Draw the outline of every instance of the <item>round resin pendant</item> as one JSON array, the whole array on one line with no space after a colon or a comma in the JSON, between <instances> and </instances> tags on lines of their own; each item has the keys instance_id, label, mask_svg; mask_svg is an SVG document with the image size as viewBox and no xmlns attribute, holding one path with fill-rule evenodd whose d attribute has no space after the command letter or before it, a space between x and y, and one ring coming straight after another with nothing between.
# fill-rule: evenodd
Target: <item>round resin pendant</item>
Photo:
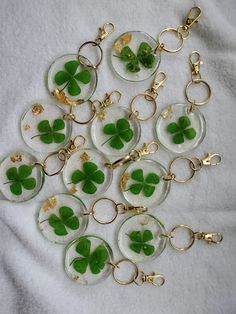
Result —
<instances>
[{"instance_id":1,"label":"round resin pendant","mask_svg":"<svg viewBox=\"0 0 236 314\"><path fill-rule=\"evenodd\" d=\"M118 245L120 250L124 257L134 262L144 262L159 256L166 247L167 239L161 235L166 233L165 229L163 225L158 219L151 215L147 214L138 214L130 217L123 222L119 230L118 235Z\"/></svg>"},{"instance_id":2,"label":"round resin pendant","mask_svg":"<svg viewBox=\"0 0 236 314\"><path fill-rule=\"evenodd\" d=\"M97 84L97 75L96 70L90 67L86 67L80 63L76 54L67 54L60 57L54 61L51 66L48 73L48 86L49 92L54 94L57 98L61 100L64 96L73 101L78 101L80 100L85 101L89 99L93 94L96 88Z\"/></svg>"},{"instance_id":3,"label":"round resin pendant","mask_svg":"<svg viewBox=\"0 0 236 314\"><path fill-rule=\"evenodd\" d=\"M67 143L70 138L71 134L71 122L63 119L64 111L60 108L54 104L49 105L43 104L38 103L31 106L23 115L21 119L21 130L22 136L25 142L29 147L35 151L42 152L46 153L55 151L62 147Z\"/></svg>"},{"instance_id":4,"label":"round resin pendant","mask_svg":"<svg viewBox=\"0 0 236 314\"><path fill-rule=\"evenodd\" d=\"M201 112L197 108L193 111L189 113L189 107L185 104L174 104L176 105L171 105L162 111L162 112L158 118L156 126L156 131L158 139L163 146L167 149L177 154L185 153L194 149L202 142L205 136L206 130L206 124L205 119Z\"/></svg>"},{"instance_id":5,"label":"round resin pendant","mask_svg":"<svg viewBox=\"0 0 236 314\"><path fill-rule=\"evenodd\" d=\"M99 114L92 123L91 130L91 134L92 140L97 149L101 151L106 155L118 156L122 156L130 151L135 147L139 140L140 136L140 124L138 120L129 118L130 112L120 107L115 108L109 108Z\"/></svg>"},{"instance_id":6,"label":"round resin pendant","mask_svg":"<svg viewBox=\"0 0 236 314\"><path fill-rule=\"evenodd\" d=\"M146 159L142 159L139 161L133 162L127 167L121 178L120 184L122 192L125 198L131 205L136 206L143 206L149 208L153 207L158 205L164 201L169 191L170 187L170 182L162 179L167 175L167 171L162 165L155 161Z\"/></svg>"},{"instance_id":7,"label":"round resin pendant","mask_svg":"<svg viewBox=\"0 0 236 314\"><path fill-rule=\"evenodd\" d=\"M40 167L34 166L35 162L37 162L37 159L29 153L21 151L17 151L12 153L12 154L4 159L0 165L0 190L5 197L7 199L14 202L22 202L31 199L37 195L41 189L43 185L44 181L44 176L43 172Z\"/></svg>"},{"instance_id":8,"label":"round resin pendant","mask_svg":"<svg viewBox=\"0 0 236 314\"><path fill-rule=\"evenodd\" d=\"M138 31L130 31L132 32L127 32L119 36L115 41L111 50L111 59L112 65L116 73L125 80L132 81L136 82L145 80L149 78L154 74L158 67L160 62L160 54L154 52L157 46L157 42L151 36L144 32Z\"/></svg>"},{"instance_id":9,"label":"round resin pendant","mask_svg":"<svg viewBox=\"0 0 236 314\"><path fill-rule=\"evenodd\" d=\"M85 206L81 200L74 196L69 194L59 194L49 198L45 201L40 209L38 218L38 222L39 228L42 233L48 240L52 242L61 244L65 244L84 233L87 227L88 221L88 216L82 214L87 210Z\"/></svg>"},{"instance_id":10,"label":"round resin pendant","mask_svg":"<svg viewBox=\"0 0 236 314\"><path fill-rule=\"evenodd\" d=\"M98 195L105 192L111 184L112 178L112 170L105 166L104 165L107 161L104 155L98 151L94 149L81 149L73 154L68 161L66 166L63 172L63 179L67 189L76 196L83 199L93 196Z\"/></svg>"},{"instance_id":11,"label":"round resin pendant","mask_svg":"<svg viewBox=\"0 0 236 314\"><path fill-rule=\"evenodd\" d=\"M68 245L66 249L65 260L65 269L67 274L71 279L76 281L81 284L87 285L88 284L95 284L100 282L106 279L110 274L113 268L109 264L112 260L113 256L112 251L108 243L101 238L94 236L83 236L73 241Z\"/></svg>"}]
</instances>

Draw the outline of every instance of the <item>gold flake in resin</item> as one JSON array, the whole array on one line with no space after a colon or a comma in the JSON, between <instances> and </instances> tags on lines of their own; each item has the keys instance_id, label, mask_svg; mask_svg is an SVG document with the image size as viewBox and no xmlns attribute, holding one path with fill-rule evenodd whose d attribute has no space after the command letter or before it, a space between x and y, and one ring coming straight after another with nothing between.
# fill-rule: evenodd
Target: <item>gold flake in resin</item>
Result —
<instances>
[{"instance_id":1,"label":"gold flake in resin","mask_svg":"<svg viewBox=\"0 0 236 314\"><path fill-rule=\"evenodd\" d=\"M106 116L106 112L104 110L100 110L98 114L98 117L99 121L103 122L105 120Z\"/></svg>"},{"instance_id":2,"label":"gold flake in resin","mask_svg":"<svg viewBox=\"0 0 236 314\"><path fill-rule=\"evenodd\" d=\"M34 105L32 109L32 113L33 115L37 115L41 114L44 110L44 108L42 104L37 103L37 104Z\"/></svg>"},{"instance_id":3,"label":"gold flake in resin","mask_svg":"<svg viewBox=\"0 0 236 314\"><path fill-rule=\"evenodd\" d=\"M114 45L115 50L119 53L121 53L123 47L120 43L116 42Z\"/></svg>"},{"instance_id":4,"label":"gold flake in resin","mask_svg":"<svg viewBox=\"0 0 236 314\"><path fill-rule=\"evenodd\" d=\"M82 161L85 161L83 162L91 160L91 158L85 151L80 157Z\"/></svg>"},{"instance_id":5,"label":"gold flake in resin","mask_svg":"<svg viewBox=\"0 0 236 314\"><path fill-rule=\"evenodd\" d=\"M129 31L128 33L126 33L122 36L121 37L122 42L126 45L127 44L129 44L132 39L132 35Z\"/></svg>"},{"instance_id":6,"label":"gold flake in resin","mask_svg":"<svg viewBox=\"0 0 236 314\"><path fill-rule=\"evenodd\" d=\"M77 186L73 186L70 190L71 193L73 194L77 192L79 190L75 187Z\"/></svg>"},{"instance_id":7,"label":"gold flake in resin","mask_svg":"<svg viewBox=\"0 0 236 314\"><path fill-rule=\"evenodd\" d=\"M121 178L121 182L120 183L122 191L125 191L127 184L127 183L130 178L129 172L128 174L127 172L123 174Z\"/></svg>"},{"instance_id":8,"label":"gold flake in resin","mask_svg":"<svg viewBox=\"0 0 236 314\"><path fill-rule=\"evenodd\" d=\"M25 132L26 131L30 129L30 125L29 124L25 124L23 128L24 128Z\"/></svg>"},{"instance_id":9,"label":"gold flake in resin","mask_svg":"<svg viewBox=\"0 0 236 314\"><path fill-rule=\"evenodd\" d=\"M148 224L149 222L149 217L145 217L143 221L142 221L139 223L143 226Z\"/></svg>"},{"instance_id":10,"label":"gold flake in resin","mask_svg":"<svg viewBox=\"0 0 236 314\"><path fill-rule=\"evenodd\" d=\"M53 196L49 198L45 201L43 205L43 209L45 212L49 210L50 209L55 208L56 204L57 206L57 201L55 196Z\"/></svg>"},{"instance_id":11,"label":"gold flake in resin","mask_svg":"<svg viewBox=\"0 0 236 314\"><path fill-rule=\"evenodd\" d=\"M165 111L161 114L162 118L167 119L171 119L173 115L173 109L171 105L169 105Z\"/></svg>"},{"instance_id":12,"label":"gold flake in resin","mask_svg":"<svg viewBox=\"0 0 236 314\"><path fill-rule=\"evenodd\" d=\"M10 157L10 158L12 162L21 162L22 160L22 156L20 154L16 154Z\"/></svg>"}]
</instances>

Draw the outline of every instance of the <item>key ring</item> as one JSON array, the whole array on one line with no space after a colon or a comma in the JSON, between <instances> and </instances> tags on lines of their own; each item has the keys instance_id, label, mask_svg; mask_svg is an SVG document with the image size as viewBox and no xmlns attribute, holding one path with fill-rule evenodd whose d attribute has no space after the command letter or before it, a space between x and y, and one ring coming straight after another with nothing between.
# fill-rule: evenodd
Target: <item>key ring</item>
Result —
<instances>
[{"instance_id":1,"label":"key ring","mask_svg":"<svg viewBox=\"0 0 236 314\"><path fill-rule=\"evenodd\" d=\"M93 41L88 41L82 44L79 49L78 52L78 58L81 64L82 64L87 67L94 68L92 69L97 69L98 67L101 63L103 59L103 51L100 45L108 36L114 32L115 28L113 23L109 22L108 22L104 24L102 28L99 28L99 36ZM86 58L81 54L84 47L91 45L93 46L91 47L95 47L98 49L99 55L99 59L97 63L95 64L93 64Z\"/></svg>"},{"instance_id":2,"label":"key ring","mask_svg":"<svg viewBox=\"0 0 236 314\"><path fill-rule=\"evenodd\" d=\"M219 165L221 161L221 157L220 154L216 153L210 154L212 153L208 153L203 159L200 159L196 157L189 157L181 156L177 157L171 161L170 166L169 164L168 175L162 179L166 181L170 181L172 180L179 183L185 183L191 180L197 171L198 171L204 166L212 166ZM185 179L178 179L175 174L171 169L174 163L175 163L180 160L187 160L189 163L189 167L191 171L190 175Z\"/></svg>"},{"instance_id":3,"label":"key ring","mask_svg":"<svg viewBox=\"0 0 236 314\"><path fill-rule=\"evenodd\" d=\"M147 275L142 271L138 268L137 264L128 259L122 259L115 263L109 263L112 267L112 272L114 280L121 285L128 285L134 283L139 286L146 282L146 283L150 283L158 287L162 286L165 282L165 278L163 275L154 273ZM118 274L117 276L117 271L120 269L122 264L129 264L133 269L133 270L129 278L125 280L119 278Z\"/></svg>"},{"instance_id":4,"label":"key ring","mask_svg":"<svg viewBox=\"0 0 236 314\"><path fill-rule=\"evenodd\" d=\"M189 82L185 88L185 94L186 98L189 103L193 104L193 106L202 106L208 103L211 97L211 90L210 86L205 80L199 79L195 79L190 81ZM202 101L198 101L191 99L188 93L189 89L193 84L203 84L206 88L208 92L206 99L205 99Z\"/></svg>"},{"instance_id":5,"label":"key ring","mask_svg":"<svg viewBox=\"0 0 236 314\"><path fill-rule=\"evenodd\" d=\"M156 99L158 94L157 90L161 87L163 87L167 79L167 76L165 72L161 71L158 71L155 76L152 84L150 88L145 91L144 93L140 93L135 96L131 101L130 106L131 112L130 117L132 118L133 117L141 121L145 121L149 120L155 116L157 110L157 106ZM135 107L135 103L139 98L143 98L143 97L152 105L153 109L151 114L146 117L140 117L140 113L139 112Z\"/></svg>"},{"instance_id":6,"label":"key ring","mask_svg":"<svg viewBox=\"0 0 236 314\"><path fill-rule=\"evenodd\" d=\"M79 149L85 145L86 139L81 135L77 135L74 139L70 141L69 146L66 148L61 149L48 155L44 160L43 162L35 162L34 165L42 167L42 169L45 175L50 176L54 176L59 174L62 173L67 164L68 161L72 153L79 150ZM55 157L61 162L61 165L57 171L51 172L47 170L48 165L48 161Z\"/></svg>"},{"instance_id":7,"label":"key ring","mask_svg":"<svg viewBox=\"0 0 236 314\"><path fill-rule=\"evenodd\" d=\"M221 243L223 239L223 235L221 233L215 232L194 232L188 225L182 224L180 224L173 227L169 234L162 234L162 236L167 237L171 246L176 250L180 252L186 251L190 249L192 247L196 240L204 240L208 242L206 243L213 244L217 244ZM174 235L175 231L179 229L183 229L187 230L189 234L191 239L189 243L186 246L182 247L177 246L173 243Z\"/></svg>"},{"instance_id":8,"label":"key ring","mask_svg":"<svg viewBox=\"0 0 236 314\"><path fill-rule=\"evenodd\" d=\"M74 111L74 106L70 106L70 108L69 113L63 115L63 119L75 122L76 124L85 125L93 121L96 116L96 108L91 100L88 100L89 106L91 107L92 113L89 119L84 121L81 121L77 120L76 115L73 111ZM86 103L84 102L79 105Z\"/></svg>"},{"instance_id":9,"label":"key ring","mask_svg":"<svg viewBox=\"0 0 236 314\"><path fill-rule=\"evenodd\" d=\"M190 9L188 16L184 25L180 25L177 29L173 28L168 28L164 29L159 33L158 38L158 43L159 43L156 49L156 53L161 51L163 50L170 53L174 53L179 51L182 49L184 42L189 36L190 32L190 28L196 23L197 23L202 13L201 12L201 8L196 6ZM161 41L161 37L162 37L164 33L168 33L173 33L179 38L180 42L178 47L174 49L167 48L165 44Z\"/></svg>"},{"instance_id":10,"label":"key ring","mask_svg":"<svg viewBox=\"0 0 236 314\"><path fill-rule=\"evenodd\" d=\"M91 210L83 213L83 215L88 216L92 216L96 222L97 222L104 225L114 222L118 215L119 214L124 214L130 211L133 211L137 213L143 213L147 211L147 208L142 206L126 206L125 204L121 203L117 203L113 200L109 198L105 197L102 197L95 201L92 206ZM106 210L109 210L108 207L111 207L113 212L113 216L109 219L105 220L99 219L98 215L97 214L99 210L98 208L98 204L105 201L107 201L112 205L110 206L106 205Z\"/></svg>"}]
</instances>

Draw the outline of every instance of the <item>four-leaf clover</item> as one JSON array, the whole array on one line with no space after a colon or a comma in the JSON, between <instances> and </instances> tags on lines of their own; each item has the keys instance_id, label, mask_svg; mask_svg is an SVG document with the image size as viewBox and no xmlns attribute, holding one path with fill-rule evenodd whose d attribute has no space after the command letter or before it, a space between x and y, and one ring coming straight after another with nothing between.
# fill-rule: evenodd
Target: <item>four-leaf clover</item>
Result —
<instances>
[{"instance_id":1,"label":"four-leaf clover","mask_svg":"<svg viewBox=\"0 0 236 314\"><path fill-rule=\"evenodd\" d=\"M39 132L42 133L36 135L31 138L32 139L39 136L41 141L46 144L50 144L54 142L57 143L62 143L65 139L65 134L57 132L62 130L65 128L65 124L63 120L61 119L55 119L53 123L51 128L49 121L47 120L43 120L39 123L37 127Z\"/></svg>"},{"instance_id":2,"label":"four-leaf clover","mask_svg":"<svg viewBox=\"0 0 236 314\"><path fill-rule=\"evenodd\" d=\"M73 230L77 230L79 228L80 224L78 217L75 216L73 211L70 207L64 206L59 208L59 218L56 214L51 214L48 220L49 225L54 229L54 233L59 236L64 236L68 234L66 227Z\"/></svg>"},{"instance_id":3,"label":"four-leaf clover","mask_svg":"<svg viewBox=\"0 0 236 314\"><path fill-rule=\"evenodd\" d=\"M131 49L129 46L125 46L121 51L119 56L118 56L122 61L127 62L128 62L126 65L126 69L131 72L138 72L140 71L140 67L139 63L140 63L146 68L152 68L155 64L156 59L155 58L154 54L152 52L152 47L146 42L142 42L139 47L138 49L137 56L135 54Z\"/></svg>"},{"instance_id":4,"label":"four-leaf clover","mask_svg":"<svg viewBox=\"0 0 236 314\"><path fill-rule=\"evenodd\" d=\"M172 134L176 134L173 137L173 143L177 144L181 144L184 143L184 139L185 137L189 140L191 140L195 138L196 134L196 132L194 128L188 128L191 124L191 123L190 119L186 116L182 116L178 119L178 123L173 122L168 125L167 127L167 131Z\"/></svg>"},{"instance_id":5,"label":"four-leaf clover","mask_svg":"<svg viewBox=\"0 0 236 314\"><path fill-rule=\"evenodd\" d=\"M102 271L105 266L109 256L106 247L102 244L96 247L96 248L91 254L91 242L89 239L85 238L81 238L79 242L76 246L76 252L82 256L82 257L75 258L72 262L74 268L78 273L83 274L87 271L87 268L89 264L90 269L93 274L98 274Z\"/></svg>"},{"instance_id":6,"label":"four-leaf clover","mask_svg":"<svg viewBox=\"0 0 236 314\"><path fill-rule=\"evenodd\" d=\"M146 177L147 178L144 178L143 169L137 169L132 172L131 177L134 180L139 182L140 183L135 183L130 186L128 190L132 191L130 192L136 195L141 193L140 192L143 190L143 194L147 197L149 197L154 193L155 189L155 185L159 184L160 180L160 177L155 173L148 173Z\"/></svg>"},{"instance_id":7,"label":"four-leaf clover","mask_svg":"<svg viewBox=\"0 0 236 314\"><path fill-rule=\"evenodd\" d=\"M153 235L151 231L149 230L144 230L144 231L142 235L141 231L134 231L132 232L128 235L130 239L132 242L129 247L130 247L130 249L139 254L143 251L143 253L147 256L149 256L153 254L155 250L154 246L146 243L153 239Z\"/></svg>"},{"instance_id":8,"label":"four-leaf clover","mask_svg":"<svg viewBox=\"0 0 236 314\"><path fill-rule=\"evenodd\" d=\"M123 118L116 121L116 124L112 123L108 124L104 126L103 131L106 135L112 135L111 137L102 144L103 145L109 141L110 146L115 149L122 149L124 146L123 139L126 143L130 142L133 137L133 131L130 127L130 126L129 122L125 119Z\"/></svg>"},{"instance_id":9,"label":"four-leaf clover","mask_svg":"<svg viewBox=\"0 0 236 314\"><path fill-rule=\"evenodd\" d=\"M98 170L98 168L96 164L92 162L85 162L83 165L83 173L81 170L77 170L72 173L71 179L73 184L77 184L83 181L84 181L82 189L82 191L88 194L93 194L97 191L97 187L96 186L93 182L98 183L96 184L101 184L104 182L105 178L104 173L100 170Z\"/></svg>"},{"instance_id":10,"label":"four-leaf clover","mask_svg":"<svg viewBox=\"0 0 236 314\"><path fill-rule=\"evenodd\" d=\"M32 166L25 165L21 165L18 169L15 167L9 168L6 173L7 178L11 181L4 183L7 184L11 184L10 187L11 192L16 195L21 195L22 193L22 187L27 190L32 190L36 187L36 182L35 178L29 178L29 177L32 173Z\"/></svg>"},{"instance_id":11,"label":"four-leaf clover","mask_svg":"<svg viewBox=\"0 0 236 314\"><path fill-rule=\"evenodd\" d=\"M55 77L55 81L57 85L62 86L60 85L64 85L63 89L67 88L68 93L72 96L76 96L80 94L81 93L81 89L77 81L79 81L83 83L84 84L88 84L91 80L91 75L89 71L87 70L83 70L79 72L77 72L77 70L80 65L79 61L73 60L66 63L65 62L64 69L66 70L62 70L56 73Z\"/></svg>"}]
</instances>

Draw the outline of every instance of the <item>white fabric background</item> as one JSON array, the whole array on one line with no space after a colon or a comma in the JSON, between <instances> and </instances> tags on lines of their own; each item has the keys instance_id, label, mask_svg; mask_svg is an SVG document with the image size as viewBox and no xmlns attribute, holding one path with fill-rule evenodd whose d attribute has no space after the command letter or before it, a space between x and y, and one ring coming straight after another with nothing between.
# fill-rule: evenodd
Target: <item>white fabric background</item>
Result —
<instances>
[{"instance_id":1,"label":"white fabric background","mask_svg":"<svg viewBox=\"0 0 236 314\"><path fill-rule=\"evenodd\" d=\"M123 93L122 105L126 107L135 94L149 87L150 80L139 84L126 83L117 78L111 70L107 61L108 49L117 35L129 30L143 30L156 37L160 30L166 27L179 25L192 5L198 4L202 7L203 15L199 25L192 29L191 36L180 53L173 55L163 53L160 69L168 73L168 81L165 88L161 91L158 99L161 109L169 104L184 101L184 87L190 76L188 57L191 51L198 50L201 54L205 64L202 70L204 77L211 85L213 94L209 105L202 109L207 121L207 136L201 146L192 153L202 157L207 151L220 152L223 156L223 162L219 167L203 169L190 184L182 185L173 184L169 197L160 207L153 211L164 223L167 229L178 223L187 223L196 230L216 230L224 233L224 242L217 246L210 246L200 241L187 254L180 254L167 247L164 253L157 259L141 267L147 271L155 270L165 274L167 281L160 289L147 284L140 288L133 285L125 287L117 285L111 277L99 285L83 287L69 280L63 271L63 261L64 247L47 242L38 231L35 217L41 201L55 193L65 191L60 178L47 178L43 191L34 200L21 204L15 204L1 200L0 221L1 230L0 251L0 314L31 313L81 313L115 314L122 313L190 313L227 314L236 313L235 283L236 267L236 257L235 238L236 234L235 153L236 130L235 89L235 54L236 50L235 27L236 6L234 1L180 1L174 0L156 1L152 0L140 1L95 1L89 0L65 1L28 0L24 1L1 0L0 23L0 105L0 127L1 159L16 148L27 150L19 130L20 116L28 106L38 100L51 100L46 88L45 79L48 67L55 58L67 52L76 52L80 44L87 40L95 38L98 27L107 21L112 21L116 26L116 32L104 42L105 59L99 71L99 82L95 97L103 97L104 93L113 89L120 89ZM116 259L120 257L115 241L115 231L119 223L108 226L99 226L91 221L87 233L96 233L107 239L114 249ZM143 131L141 143L154 137L153 122L142 124ZM106 195L116 195L116 200L122 200L117 184L118 169L112 187ZM167 166L173 156L163 151L157 156L153 157ZM86 134L87 127L76 126L73 132Z\"/></svg>"}]
</instances>

